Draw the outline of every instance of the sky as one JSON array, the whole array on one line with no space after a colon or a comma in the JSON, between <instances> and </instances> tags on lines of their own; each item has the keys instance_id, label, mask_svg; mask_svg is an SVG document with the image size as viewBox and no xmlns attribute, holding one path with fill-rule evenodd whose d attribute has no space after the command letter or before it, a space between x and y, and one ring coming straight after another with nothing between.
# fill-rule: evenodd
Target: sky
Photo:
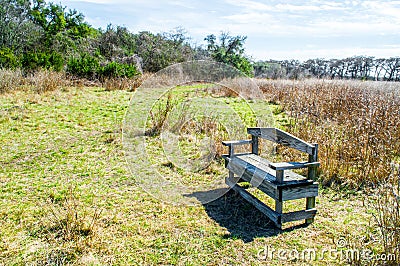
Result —
<instances>
[{"instance_id":1,"label":"sky","mask_svg":"<svg viewBox=\"0 0 400 266\"><path fill-rule=\"evenodd\" d=\"M106 28L108 24L124 26L134 33L142 31L150 31L154 33L170 32L179 27L183 28L191 38L192 43L198 45L205 45L204 38L210 34L220 35L222 31L234 36L247 36L245 47L247 56L251 57L254 61L263 60L281 60L294 59L302 61L315 58L338 59L354 56L373 56L379 58L400 57L400 1L381 0L375 1L346 0L342 1L313 0L309 1L299 0L285 1L267 0L263 1L259 0L173 0L169 1L153 0L59 0L54 2L83 13L87 22L96 28Z\"/></svg>"}]
</instances>

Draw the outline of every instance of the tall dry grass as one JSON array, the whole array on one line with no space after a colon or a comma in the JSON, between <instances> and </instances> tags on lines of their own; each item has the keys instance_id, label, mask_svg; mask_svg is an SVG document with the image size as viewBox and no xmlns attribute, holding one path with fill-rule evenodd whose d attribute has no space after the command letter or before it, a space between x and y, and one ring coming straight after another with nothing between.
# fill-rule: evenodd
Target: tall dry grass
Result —
<instances>
[{"instance_id":1,"label":"tall dry grass","mask_svg":"<svg viewBox=\"0 0 400 266\"><path fill-rule=\"evenodd\" d=\"M350 81L313 80L293 81L279 81L259 80L258 84L269 101L281 104L287 114L291 117L291 121L287 128L288 131L303 139L320 144L319 157L321 173L320 180L324 185L339 184L354 188L383 181L390 175L391 163L400 159L400 86L394 83Z\"/></svg>"},{"instance_id":2,"label":"tall dry grass","mask_svg":"<svg viewBox=\"0 0 400 266\"><path fill-rule=\"evenodd\" d=\"M23 78L21 70L17 69L18 70L0 69L0 93L3 93L12 91L17 89L21 86Z\"/></svg>"},{"instance_id":3,"label":"tall dry grass","mask_svg":"<svg viewBox=\"0 0 400 266\"><path fill-rule=\"evenodd\" d=\"M101 215L102 209L95 207L88 207L83 204L83 200L77 192L76 187L69 186L67 193L63 199L51 192L48 199L43 207L47 214L39 221L39 229L33 233L39 236L46 241L50 248L49 248L47 256L43 261L50 265L63 265L74 260L83 254L95 250L102 249L100 236L101 222Z\"/></svg>"},{"instance_id":4,"label":"tall dry grass","mask_svg":"<svg viewBox=\"0 0 400 266\"><path fill-rule=\"evenodd\" d=\"M32 90L38 93L41 93L50 91L54 91L63 87L64 86L69 84L69 83L65 76L65 73L42 69L35 72L28 77L29 82L31 85Z\"/></svg>"},{"instance_id":5,"label":"tall dry grass","mask_svg":"<svg viewBox=\"0 0 400 266\"><path fill-rule=\"evenodd\" d=\"M370 206L375 210L374 214L375 222L380 232L380 243L382 244L384 253L393 257L388 264L396 265L400 265L400 165L393 165L392 172L387 181L381 184L380 185L375 193L373 200L370 202Z\"/></svg>"},{"instance_id":6,"label":"tall dry grass","mask_svg":"<svg viewBox=\"0 0 400 266\"><path fill-rule=\"evenodd\" d=\"M151 76L151 74L149 73L143 73L143 74L136 76L132 78L107 78L103 80L101 85L108 91L116 90L120 90L135 91L145 80Z\"/></svg>"}]
</instances>

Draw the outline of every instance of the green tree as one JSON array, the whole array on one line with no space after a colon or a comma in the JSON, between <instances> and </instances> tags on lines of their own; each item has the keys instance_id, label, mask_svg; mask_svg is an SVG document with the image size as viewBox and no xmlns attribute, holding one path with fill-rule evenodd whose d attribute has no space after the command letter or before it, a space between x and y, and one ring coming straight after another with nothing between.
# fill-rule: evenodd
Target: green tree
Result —
<instances>
[{"instance_id":1,"label":"green tree","mask_svg":"<svg viewBox=\"0 0 400 266\"><path fill-rule=\"evenodd\" d=\"M43 31L43 36L42 36L44 47L43 51L50 49L64 52L76 48L76 42L89 36L96 33L91 27L91 26L84 21L84 16L75 10L70 10L66 13L66 7L56 4L51 3L47 4L44 0L33 0L33 6L30 13L32 21L39 26L40 26Z\"/></svg>"},{"instance_id":2,"label":"green tree","mask_svg":"<svg viewBox=\"0 0 400 266\"><path fill-rule=\"evenodd\" d=\"M253 76L253 68L251 63L249 59L245 55L244 43L247 38L246 36L230 36L228 33L222 32L219 38L219 42L217 42L216 36L212 34L207 36L204 41L207 41L207 50L212 58L218 62L229 64L246 74L246 75Z\"/></svg>"},{"instance_id":3,"label":"green tree","mask_svg":"<svg viewBox=\"0 0 400 266\"><path fill-rule=\"evenodd\" d=\"M156 72L172 64L187 61L193 59L194 52L189 43L184 31L180 29L176 29L175 31L169 33L159 34L155 34L145 31L136 35L136 52L143 60L143 71Z\"/></svg>"},{"instance_id":4,"label":"green tree","mask_svg":"<svg viewBox=\"0 0 400 266\"><path fill-rule=\"evenodd\" d=\"M30 0L0 0L0 47L3 47L14 50L14 53L19 54L28 49L33 43L37 43L37 32L39 29L34 25L30 19Z\"/></svg>"},{"instance_id":5,"label":"green tree","mask_svg":"<svg viewBox=\"0 0 400 266\"><path fill-rule=\"evenodd\" d=\"M119 57L129 56L134 54L136 45L135 39L135 35L130 32L126 27L118 26L115 27L111 24L109 24L104 32L101 33L98 39L98 47L100 52L106 59L111 60L112 58Z\"/></svg>"}]
</instances>

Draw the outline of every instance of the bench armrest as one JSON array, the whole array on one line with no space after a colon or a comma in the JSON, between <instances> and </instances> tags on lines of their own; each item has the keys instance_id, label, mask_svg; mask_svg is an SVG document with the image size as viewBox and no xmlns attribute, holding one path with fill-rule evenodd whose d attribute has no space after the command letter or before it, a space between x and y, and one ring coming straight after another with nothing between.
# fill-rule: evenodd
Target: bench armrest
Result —
<instances>
[{"instance_id":1,"label":"bench armrest","mask_svg":"<svg viewBox=\"0 0 400 266\"><path fill-rule=\"evenodd\" d=\"M282 170L297 169L309 167L314 166L318 166L321 164L318 162L284 162L280 163L271 163L270 162L269 167L275 170Z\"/></svg>"},{"instance_id":2,"label":"bench armrest","mask_svg":"<svg viewBox=\"0 0 400 266\"><path fill-rule=\"evenodd\" d=\"M229 157L235 156L234 155L234 146L239 145L251 144L252 142L252 140L238 140L234 141L222 141L222 144L229 147Z\"/></svg>"},{"instance_id":3,"label":"bench armrest","mask_svg":"<svg viewBox=\"0 0 400 266\"><path fill-rule=\"evenodd\" d=\"M222 141L222 144L225 146L231 146L240 145L251 144L252 142L252 140L236 140L234 141Z\"/></svg>"}]
</instances>

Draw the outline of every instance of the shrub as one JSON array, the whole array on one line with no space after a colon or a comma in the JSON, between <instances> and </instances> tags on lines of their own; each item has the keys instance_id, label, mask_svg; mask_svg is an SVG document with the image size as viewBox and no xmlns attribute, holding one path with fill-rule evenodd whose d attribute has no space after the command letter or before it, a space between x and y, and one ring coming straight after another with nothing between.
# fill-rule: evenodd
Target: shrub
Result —
<instances>
[{"instance_id":1,"label":"shrub","mask_svg":"<svg viewBox=\"0 0 400 266\"><path fill-rule=\"evenodd\" d=\"M147 130L146 130L145 134L146 136L150 136L152 137L160 135L163 128L167 120L169 114L174 108L177 104L177 100L173 98L171 93L169 93L166 98L161 100L154 106L150 112L151 122L151 128Z\"/></svg>"},{"instance_id":2,"label":"shrub","mask_svg":"<svg viewBox=\"0 0 400 266\"><path fill-rule=\"evenodd\" d=\"M105 78L102 83L102 87L104 87L107 91L116 90L123 90L125 89L129 91L133 91L138 87L138 83L137 79L131 78Z\"/></svg>"},{"instance_id":3,"label":"shrub","mask_svg":"<svg viewBox=\"0 0 400 266\"><path fill-rule=\"evenodd\" d=\"M47 256L46 261L43 265L47 264L56 265L63 265L69 261L74 260L83 253L89 252L94 247L98 248L100 244L98 230L101 224L101 209L94 207L89 207L84 205L80 196L77 192L75 187L70 187L64 196L59 192L50 192L49 197L43 209L47 213L38 221L38 228L33 232L47 242L49 253Z\"/></svg>"},{"instance_id":4,"label":"shrub","mask_svg":"<svg viewBox=\"0 0 400 266\"><path fill-rule=\"evenodd\" d=\"M80 77L82 78L95 79L97 74L98 70L100 67L99 59L86 53L85 53L79 56L79 58L75 58L73 57L68 60L67 65L67 73L71 75Z\"/></svg>"},{"instance_id":5,"label":"shrub","mask_svg":"<svg viewBox=\"0 0 400 266\"><path fill-rule=\"evenodd\" d=\"M19 58L15 55L11 49L7 48L1 48L0 51L0 68L4 68L13 69L17 68L20 64L19 62Z\"/></svg>"},{"instance_id":6,"label":"shrub","mask_svg":"<svg viewBox=\"0 0 400 266\"><path fill-rule=\"evenodd\" d=\"M56 52L52 52L48 58L48 62L47 60L48 65L47 65L46 69L51 69L56 71L60 71L63 69L64 65L64 59L62 55Z\"/></svg>"},{"instance_id":7,"label":"shrub","mask_svg":"<svg viewBox=\"0 0 400 266\"><path fill-rule=\"evenodd\" d=\"M393 171L387 180L378 189L372 202L372 207L375 211L374 216L376 224L380 232L380 242L383 247L385 254L395 255L396 260L392 261L393 265L399 265L400 261L400 230L399 232L400 224L400 166L393 166Z\"/></svg>"},{"instance_id":8,"label":"shrub","mask_svg":"<svg viewBox=\"0 0 400 266\"><path fill-rule=\"evenodd\" d=\"M64 60L61 54L58 53L54 51L50 53L44 52L28 52L23 55L22 60L22 67L27 70L30 71L34 71L40 69L44 69L57 71L61 71L63 68L64 64Z\"/></svg>"},{"instance_id":9,"label":"shrub","mask_svg":"<svg viewBox=\"0 0 400 266\"><path fill-rule=\"evenodd\" d=\"M103 67L99 69L99 74L102 79L107 78L131 78L140 73L136 69L135 65L127 64L123 64L115 62L110 62Z\"/></svg>"}]
</instances>

